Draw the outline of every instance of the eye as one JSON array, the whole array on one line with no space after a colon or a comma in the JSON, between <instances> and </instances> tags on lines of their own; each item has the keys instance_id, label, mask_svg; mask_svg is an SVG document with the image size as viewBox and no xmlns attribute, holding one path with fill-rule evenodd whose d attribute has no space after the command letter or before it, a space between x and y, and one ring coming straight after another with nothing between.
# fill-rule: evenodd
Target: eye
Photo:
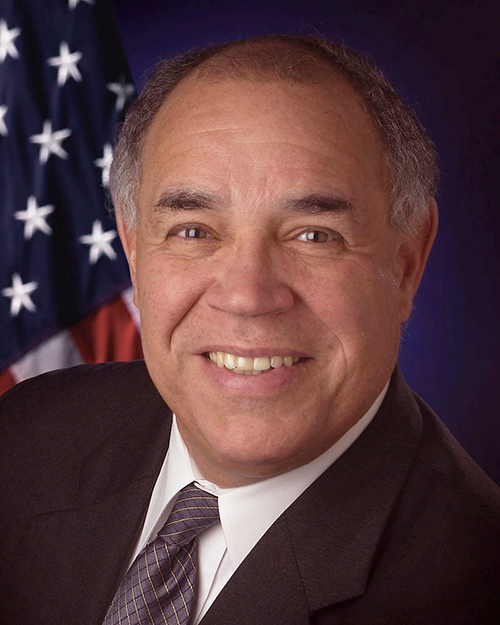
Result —
<instances>
[{"instance_id":1,"label":"eye","mask_svg":"<svg viewBox=\"0 0 500 625\"><path fill-rule=\"evenodd\" d=\"M319 243L324 243L338 239L331 233L320 230L306 230L298 235L297 238L299 241Z\"/></svg>"},{"instance_id":2,"label":"eye","mask_svg":"<svg viewBox=\"0 0 500 625\"><path fill-rule=\"evenodd\" d=\"M196 225L183 225L177 227L171 231L169 236L174 236L186 239L199 239L206 238L212 236L204 229Z\"/></svg>"}]
</instances>

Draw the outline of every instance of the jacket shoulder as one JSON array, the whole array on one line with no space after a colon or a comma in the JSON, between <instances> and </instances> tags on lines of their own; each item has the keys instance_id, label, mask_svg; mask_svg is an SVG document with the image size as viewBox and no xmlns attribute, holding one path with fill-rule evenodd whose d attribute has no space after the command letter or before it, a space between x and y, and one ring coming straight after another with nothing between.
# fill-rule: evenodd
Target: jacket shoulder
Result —
<instances>
[{"instance_id":1,"label":"jacket shoulder","mask_svg":"<svg viewBox=\"0 0 500 625\"><path fill-rule=\"evenodd\" d=\"M84 419L87 426L96 408L100 419L106 414L105 406L109 404L118 405L131 402L145 395L156 393L143 361L133 362L105 363L79 366L67 369L52 371L19 383L0 397L0 418L3 425L2 431L4 435L12 428L21 427L35 427L43 422L47 425L51 421L57 421L60 415L71 416L74 422Z\"/></svg>"},{"instance_id":2,"label":"jacket shoulder","mask_svg":"<svg viewBox=\"0 0 500 625\"><path fill-rule=\"evenodd\" d=\"M476 507L476 512L489 510L500 522L500 489L468 454L443 423L427 405L422 399L415 395L417 402L419 406L423 424L419 448L413 468L414 473L419 476L427 485L433 484L435 489L440 492L441 497L451 498L462 502L464 506Z\"/></svg>"},{"instance_id":3,"label":"jacket shoulder","mask_svg":"<svg viewBox=\"0 0 500 625\"><path fill-rule=\"evenodd\" d=\"M1 477L0 498L5 504L9 501L11 518L50 509L51 505L65 506L70 499L70 494L79 490L82 478L82 462L105 444L109 447L106 456L112 455L122 439L139 440L143 432L151 433L170 413L153 384L142 361L137 362L88 365L48 373L18 384L0 398L0 473ZM47 485L43 492L44 502L40 490L43 484Z\"/></svg>"},{"instance_id":4,"label":"jacket shoulder","mask_svg":"<svg viewBox=\"0 0 500 625\"><path fill-rule=\"evenodd\" d=\"M16 449L22 449L24 453L42 457L45 451L49 462L52 449L63 455L66 448L78 453L92 448L108 435L134 416L146 410L150 404L156 405L162 401L148 374L143 361L87 365L46 373L18 384L0 397L0 444L11 462Z\"/></svg>"},{"instance_id":5,"label":"jacket shoulder","mask_svg":"<svg viewBox=\"0 0 500 625\"><path fill-rule=\"evenodd\" d=\"M500 575L500 490L459 444L446 427L426 404L417 397L422 419L422 430L418 449L411 468L380 543L383 552L378 551L381 563L372 581L371 590L379 599L384 598L390 605L390 596L396 594L400 602L398 621L410 623L428 620L438 623L449 623L452 615L455 623L495 623L500 610L497 591ZM377 623L392 623L390 611Z\"/></svg>"}]
</instances>

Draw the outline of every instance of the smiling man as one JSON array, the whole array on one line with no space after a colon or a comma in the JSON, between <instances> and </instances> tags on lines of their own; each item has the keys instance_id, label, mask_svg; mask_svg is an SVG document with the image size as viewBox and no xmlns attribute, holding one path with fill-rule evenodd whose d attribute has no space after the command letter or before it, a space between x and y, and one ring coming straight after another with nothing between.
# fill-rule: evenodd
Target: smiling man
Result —
<instances>
[{"instance_id":1,"label":"smiling man","mask_svg":"<svg viewBox=\"0 0 500 625\"><path fill-rule=\"evenodd\" d=\"M71 623L334 624L496 623L500 503L497 489L463 451L427 406L408 389L396 365L401 327L407 320L437 229L437 170L432 145L417 121L370 62L339 45L303 37L269 36L190 53L159 65L149 79L124 124L111 172L111 184L121 238L130 265L136 304L140 311L145 362L84 367L45 376L19 386L3 398L9 449L19 449L5 468L7 515L3 584L7 589L6 622Z\"/></svg>"}]
</instances>

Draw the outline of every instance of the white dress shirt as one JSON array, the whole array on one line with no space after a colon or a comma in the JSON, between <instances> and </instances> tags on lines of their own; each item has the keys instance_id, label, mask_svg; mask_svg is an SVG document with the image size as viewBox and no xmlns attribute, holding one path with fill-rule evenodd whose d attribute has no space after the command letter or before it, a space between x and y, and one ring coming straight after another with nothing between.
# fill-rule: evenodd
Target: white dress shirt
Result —
<instances>
[{"instance_id":1,"label":"white dress shirt","mask_svg":"<svg viewBox=\"0 0 500 625\"><path fill-rule=\"evenodd\" d=\"M169 447L153 491L142 532L130 565L146 543L153 539L166 521L180 490L193 481L201 488L218 496L220 521L198 536L197 559L198 583L193 623L197 625L239 565L274 522L311 484L351 446L372 420L384 399L389 384L388 382L367 413L330 448L320 456L309 463L286 473L238 488L222 489L202 477L190 456L178 429L174 415Z\"/></svg>"}]
</instances>

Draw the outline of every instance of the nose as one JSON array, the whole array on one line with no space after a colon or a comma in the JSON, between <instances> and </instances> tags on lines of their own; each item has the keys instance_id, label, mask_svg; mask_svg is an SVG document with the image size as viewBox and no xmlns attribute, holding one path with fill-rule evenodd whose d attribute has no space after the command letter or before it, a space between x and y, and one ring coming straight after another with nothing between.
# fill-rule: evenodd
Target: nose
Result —
<instances>
[{"instance_id":1,"label":"nose","mask_svg":"<svg viewBox=\"0 0 500 625\"><path fill-rule=\"evenodd\" d=\"M290 284L285 259L275 258L265 246L252 246L248 245L243 246L226 256L224 265L206 294L208 305L217 310L240 316L252 317L261 315L278 314L286 312L294 306L294 294Z\"/></svg>"}]
</instances>

